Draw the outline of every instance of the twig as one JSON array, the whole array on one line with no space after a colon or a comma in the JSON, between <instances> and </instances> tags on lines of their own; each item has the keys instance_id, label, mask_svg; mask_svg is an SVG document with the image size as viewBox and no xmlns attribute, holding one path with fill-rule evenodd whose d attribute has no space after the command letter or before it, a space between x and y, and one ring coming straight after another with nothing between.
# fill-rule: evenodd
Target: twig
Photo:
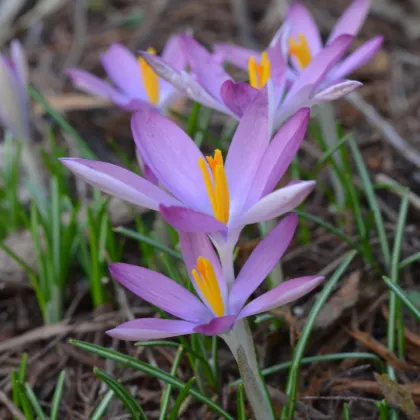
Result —
<instances>
[{"instance_id":1,"label":"twig","mask_svg":"<svg viewBox=\"0 0 420 420\"><path fill-rule=\"evenodd\" d=\"M16 419L21 420L26 420L26 418L21 412L21 411L16 408L12 402L3 391L0 391L0 400Z\"/></svg>"},{"instance_id":2,"label":"twig","mask_svg":"<svg viewBox=\"0 0 420 420\"><path fill-rule=\"evenodd\" d=\"M398 134L391 124L386 121L376 110L373 106L369 104L356 92L353 92L346 97L347 101L356 107L360 111L363 113L369 123L377 129L381 131L386 141L393 147L406 159L418 167L420 167L420 155L416 149L412 146Z\"/></svg>"}]
</instances>

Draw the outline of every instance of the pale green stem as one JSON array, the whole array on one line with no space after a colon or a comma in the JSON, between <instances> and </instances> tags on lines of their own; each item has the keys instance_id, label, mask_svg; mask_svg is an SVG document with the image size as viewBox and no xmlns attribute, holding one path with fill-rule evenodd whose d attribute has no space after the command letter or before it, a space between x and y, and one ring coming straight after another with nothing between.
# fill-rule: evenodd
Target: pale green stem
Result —
<instances>
[{"instance_id":1,"label":"pale green stem","mask_svg":"<svg viewBox=\"0 0 420 420\"><path fill-rule=\"evenodd\" d=\"M316 112L320 125L323 138L328 148L331 149L338 141L334 105L329 102L317 105ZM332 185L335 194L337 206L340 210L344 208L345 202L345 192L339 178L332 167L329 172ZM341 158L336 152L331 157L334 161L337 167L341 169L343 166Z\"/></svg>"}]
</instances>

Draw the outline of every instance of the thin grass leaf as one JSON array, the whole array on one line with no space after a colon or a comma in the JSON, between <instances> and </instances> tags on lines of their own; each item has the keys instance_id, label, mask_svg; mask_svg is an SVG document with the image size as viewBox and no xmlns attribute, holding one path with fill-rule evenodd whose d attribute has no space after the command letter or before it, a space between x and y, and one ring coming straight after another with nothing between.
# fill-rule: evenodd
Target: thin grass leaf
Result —
<instances>
[{"instance_id":1,"label":"thin grass leaf","mask_svg":"<svg viewBox=\"0 0 420 420\"><path fill-rule=\"evenodd\" d=\"M185 385L180 392L174 403L174 404L170 412L169 419L170 420L177 420L179 417L179 413L181 409L182 405L188 396L192 387L197 379L193 376Z\"/></svg>"},{"instance_id":2,"label":"thin grass leaf","mask_svg":"<svg viewBox=\"0 0 420 420\"><path fill-rule=\"evenodd\" d=\"M107 409L115 394L113 390L111 389L110 388L102 400L98 405L90 418L90 420L100 420L104 418Z\"/></svg>"},{"instance_id":3,"label":"thin grass leaf","mask_svg":"<svg viewBox=\"0 0 420 420\"><path fill-rule=\"evenodd\" d=\"M420 311L416 305L411 301L401 287L386 276L383 276L383 279L388 286L392 291L397 296L410 312L417 320L419 323L420 321Z\"/></svg>"},{"instance_id":4,"label":"thin grass leaf","mask_svg":"<svg viewBox=\"0 0 420 420\"><path fill-rule=\"evenodd\" d=\"M25 383L25 391L29 401L30 402L38 420L47 420L47 416L46 415L42 409L40 404L33 390L28 383Z\"/></svg>"},{"instance_id":5,"label":"thin grass leaf","mask_svg":"<svg viewBox=\"0 0 420 420\"><path fill-rule=\"evenodd\" d=\"M401 261L399 265L399 270L401 270L405 268L415 262L416 262L420 260L420 252L418 252L414 254Z\"/></svg>"},{"instance_id":6,"label":"thin grass leaf","mask_svg":"<svg viewBox=\"0 0 420 420\"><path fill-rule=\"evenodd\" d=\"M164 252L169 255L183 262L183 258L181 254L169 248L153 239L135 231L121 227L114 228L114 232L119 233L129 238L137 240L143 242L152 246L158 250Z\"/></svg>"},{"instance_id":7,"label":"thin grass leaf","mask_svg":"<svg viewBox=\"0 0 420 420\"><path fill-rule=\"evenodd\" d=\"M31 402L30 402L26 393L24 384L18 380L17 384L19 400L19 404L22 408L22 410L25 416L26 420L34 420L34 417Z\"/></svg>"},{"instance_id":8,"label":"thin grass leaf","mask_svg":"<svg viewBox=\"0 0 420 420\"><path fill-rule=\"evenodd\" d=\"M237 420L246 420L246 411L245 404L244 391L243 384L238 385L237 394Z\"/></svg>"},{"instance_id":9,"label":"thin grass leaf","mask_svg":"<svg viewBox=\"0 0 420 420\"><path fill-rule=\"evenodd\" d=\"M364 191L370 208L373 213L377 231L380 244L386 267L390 267L391 259L389 244L387 239L385 227L383 219L376 197L373 185L366 167L364 163L363 158L355 141L351 138L349 145L353 155L363 186Z\"/></svg>"},{"instance_id":10,"label":"thin grass leaf","mask_svg":"<svg viewBox=\"0 0 420 420\"><path fill-rule=\"evenodd\" d=\"M71 343L77 347L95 354L99 356L122 364L135 369L170 384L174 387L178 389L184 388L186 384L182 381L172 376L158 368L151 366L144 362L122 354L113 350L107 349L100 346L76 340L70 340ZM189 393L199 401L206 405L219 415L228 420L233 420L235 419L214 402L194 389L190 389Z\"/></svg>"},{"instance_id":11,"label":"thin grass leaf","mask_svg":"<svg viewBox=\"0 0 420 420\"><path fill-rule=\"evenodd\" d=\"M356 254L356 252L352 250L347 256L343 263L338 268L327 282L318 296L305 324L294 352L291 367L289 373L286 390L289 400L287 405L282 412L282 419L293 419L297 396L299 377L299 368L316 319L322 307L332 292L337 283L340 279Z\"/></svg>"},{"instance_id":12,"label":"thin grass leaf","mask_svg":"<svg viewBox=\"0 0 420 420\"><path fill-rule=\"evenodd\" d=\"M351 420L351 415L349 405L346 403L344 403L343 408L343 420Z\"/></svg>"},{"instance_id":13,"label":"thin grass leaf","mask_svg":"<svg viewBox=\"0 0 420 420\"><path fill-rule=\"evenodd\" d=\"M170 398L172 389L172 385L168 384L167 385L162 396L162 400L161 402L159 420L165 420L169 406ZM170 371L170 375L175 376L184 350L182 346L179 346L176 354Z\"/></svg>"},{"instance_id":14,"label":"thin grass leaf","mask_svg":"<svg viewBox=\"0 0 420 420\"><path fill-rule=\"evenodd\" d=\"M115 395L122 403L130 413L133 420L147 420L147 417L141 407L128 390L119 382L114 378L102 370L94 367L94 374L104 382L110 389L114 391Z\"/></svg>"},{"instance_id":15,"label":"thin grass leaf","mask_svg":"<svg viewBox=\"0 0 420 420\"><path fill-rule=\"evenodd\" d=\"M189 116L187 124L186 133L190 136L188 137L194 138L196 131L198 127L199 116L201 108L201 104L194 102L192 111L190 115Z\"/></svg>"},{"instance_id":16,"label":"thin grass leaf","mask_svg":"<svg viewBox=\"0 0 420 420\"><path fill-rule=\"evenodd\" d=\"M63 370L60 374L58 378L57 382L53 396L51 407L50 416L50 420L58 420L58 416L64 385L65 375L65 371Z\"/></svg>"}]
</instances>

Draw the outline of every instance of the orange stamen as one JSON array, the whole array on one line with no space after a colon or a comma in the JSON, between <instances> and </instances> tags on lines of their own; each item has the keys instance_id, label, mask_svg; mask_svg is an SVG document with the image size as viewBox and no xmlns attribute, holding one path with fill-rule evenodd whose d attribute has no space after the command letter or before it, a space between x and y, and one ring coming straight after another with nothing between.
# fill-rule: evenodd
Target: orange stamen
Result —
<instances>
[{"instance_id":1,"label":"orange stamen","mask_svg":"<svg viewBox=\"0 0 420 420\"><path fill-rule=\"evenodd\" d=\"M159 77L145 60L141 57L139 57L138 62L139 62L140 70L145 90L150 102L154 105L157 105L159 102L159 98L160 94L159 89ZM147 51L150 54L156 55L156 50L152 48L148 48Z\"/></svg>"}]
</instances>

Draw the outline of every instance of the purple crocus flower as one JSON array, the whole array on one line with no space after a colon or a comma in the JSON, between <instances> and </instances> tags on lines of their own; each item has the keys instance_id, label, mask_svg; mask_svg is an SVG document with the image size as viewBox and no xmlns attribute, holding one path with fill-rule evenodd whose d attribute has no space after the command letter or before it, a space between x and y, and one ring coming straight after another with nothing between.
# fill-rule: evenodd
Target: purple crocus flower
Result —
<instances>
[{"instance_id":1,"label":"purple crocus flower","mask_svg":"<svg viewBox=\"0 0 420 420\"><path fill-rule=\"evenodd\" d=\"M17 40L13 40L10 46L10 58L0 54L0 93L1 97L0 106L0 122L18 138L25 141L30 140L29 105L29 98L27 93L28 77L28 69L26 57L21 45Z\"/></svg>"},{"instance_id":2,"label":"purple crocus flower","mask_svg":"<svg viewBox=\"0 0 420 420\"><path fill-rule=\"evenodd\" d=\"M317 93L320 101L327 99L326 93L331 92L332 87L336 92L334 96L348 93L351 87L358 87L352 82L343 80L352 72L366 63L375 55L382 45L383 37L378 35L368 41L347 57L343 59L344 54L351 42L345 42L346 48L342 49L339 56L326 66L318 56L324 56L324 50L328 49L344 36L356 36L366 17L370 4L370 0L354 0L341 17L333 29L324 47L319 30L311 14L299 1L295 0L290 6L286 14L285 24L280 31L286 37L286 42L281 42L280 47L291 56L292 67L288 69L288 78L292 83L301 78L303 73L323 73L323 77L319 86L323 89L328 88L325 93ZM250 57L259 56L259 52L234 45L221 43L215 45L215 52L220 59L224 59L246 70ZM318 66L324 67L327 71L318 69ZM315 60L317 65L312 65ZM308 67L311 71L307 72Z\"/></svg>"},{"instance_id":3,"label":"purple crocus flower","mask_svg":"<svg viewBox=\"0 0 420 420\"><path fill-rule=\"evenodd\" d=\"M113 85L84 70L76 69L68 69L67 73L76 87L90 94L107 98L121 108L130 111L151 107L164 111L180 98L179 92L170 84L157 75L144 59L138 58L122 45L113 43L101 57L101 61L106 73ZM165 48L162 53L162 59L179 71L183 70L186 65L186 59L180 45L180 34L170 37ZM149 49L149 54L157 54L153 49Z\"/></svg>"},{"instance_id":4,"label":"purple crocus flower","mask_svg":"<svg viewBox=\"0 0 420 420\"><path fill-rule=\"evenodd\" d=\"M61 159L62 163L87 182L107 193L136 205L159 211L166 221L180 231L213 233L212 239L219 244L225 241L235 244L240 231L245 225L275 218L292 210L302 202L314 187L314 181L296 181L272 192L287 169L305 134L309 118L309 109L303 109L296 113L276 134L270 143L271 127L268 94L268 88L263 88L247 108L237 128L224 163L221 151L216 149L214 156L205 157L193 141L177 124L151 109L137 112L132 116L132 131L136 145L145 163L159 182L158 186L125 169L108 163L81 159Z\"/></svg>"},{"instance_id":5,"label":"purple crocus flower","mask_svg":"<svg viewBox=\"0 0 420 420\"><path fill-rule=\"evenodd\" d=\"M247 303L248 299L261 284L284 253L292 239L297 225L297 216L292 214L285 217L259 244L250 256L230 289L223 276L221 264L206 234L180 232L180 244L186 267L198 297L179 284L165 276L146 268L120 263L110 264L110 272L117 281L136 295L179 319L142 318L126 322L107 332L111 336L125 340L147 340L164 338L194 333L201 333L207 335L220 335L229 331L240 319L271 310L291 302L310 292L324 280L322 276L309 276L297 278L287 281Z\"/></svg>"},{"instance_id":6,"label":"purple crocus flower","mask_svg":"<svg viewBox=\"0 0 420 420\"><path fill-rule=\"evenodd\" d=\"M297 76L290 87L286 92L287 68L286 64L287 52L284 47L287 31L281 30L275 37L266 52L254 54L241 47L226 46L227 56L234 59L240 56L241 67L248 70L250 83L235 83L223 68L221 61L223 46L213 55L189 36L184 35L181 40L192 73L179 71L159 57L144 52L140 54L160 76L170 82L185 95L204 105L222 112L236 118L240 118L247 106L265 84L270 80L273 86L274 96L273 105L275 110L273 120L274 128L278 128L281 124L302 107L310 107L315 104L336 99L345 95L360 86L360 82L347 80L334 83L325 83L326 77L330 71L343 56L353 39L351 35L343 35L338 37L314 57L313 61Z\"/></svg>"}]
</instances>

